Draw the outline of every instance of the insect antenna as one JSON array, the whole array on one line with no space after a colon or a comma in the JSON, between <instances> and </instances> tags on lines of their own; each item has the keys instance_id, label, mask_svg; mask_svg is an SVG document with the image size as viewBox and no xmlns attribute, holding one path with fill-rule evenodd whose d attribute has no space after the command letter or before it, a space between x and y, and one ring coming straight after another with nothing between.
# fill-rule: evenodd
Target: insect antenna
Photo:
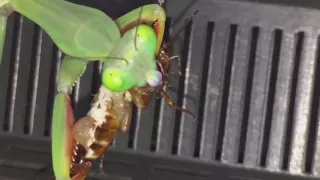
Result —
<instances>
[{"instance_id":1,"label":"insect antenna","mask_svg":"<svg viewBox=\"0 0 320 180\"><path fill-rule=\"evenodd\" d=\"M183 25L181 26L177 32L173 37L173 38L170 39L169 42L163 43L162 47L164 50L168 50L172 45L174 41L178 38L180 33L184 30L187 25L199 11L200 10L196 10L193 14L194 15L189 16L185 21ZM175 76L179 75L180 76L182 75L181 62L180 56L174 56L170 57L170 60L177 59L178 63L178 74L176 73L170 73L171 75L175 75Z\"/></svg>"},{"instance_id":2,"label":"insect antenna","mask_svg":"<svg viewBox=\"0 0 320 180\"><path fill-rule=\"evenodd\" d=\"M135 37L135 43L134 41L135 46L135 50L137 50L137 43L138 29L141 22L141 18L143 10L143 5L141 8L141 11L140 11L138 20L136 32Z\"/></svg>"},{"instance_id":3,"label":"insect antenna","mask_svg":"<svg viewBox=\"0 0 320 180\"><path fill-rule=\"evenodd\" d=\"M110 57L110 56L105 59L112 59L124 61L127 63L125 64L128 64L128 60L124 58L114 57Z\"/></svg>"},{"instance_id":4,"label":"insect antenna","mask_svg":"<svg viewBox=\"0 0 320 180\"><path fill-rule=\"evenodd\" d=\"M173 37L174 38L171 38L169 42L168 42L163 45L165 49L166 48L169 48L173 43L179 36L179 34L183 31L190 21L192 21L192 20L196 15L199 11L200 10L196 10L193 14L194 15L189 16L185 21L183 25L181 26L177 32ZM158 0L160 1L162 0Z\"/></svg>"}]
</instances>

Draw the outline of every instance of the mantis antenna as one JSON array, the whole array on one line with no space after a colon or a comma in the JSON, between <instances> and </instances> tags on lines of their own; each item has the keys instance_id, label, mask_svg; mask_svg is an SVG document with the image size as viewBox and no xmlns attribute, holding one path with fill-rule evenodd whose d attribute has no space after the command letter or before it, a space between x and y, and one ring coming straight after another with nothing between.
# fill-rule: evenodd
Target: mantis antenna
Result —
<instances>
[{"instance_id":1,"label":"mantis antenna","mask_svg":"<svg viewBox=\"0 0 320 180\"><path fill-rule=\"evenodd\" d=\"M139 26L137 26L135 38L135 44L134 42L136 51L137 49L137 45L136 42L137 44L137 40L138 32L137 34ZM143 5L141 8L140 14L139 12L138 25L140 24L140 23L143 10Z\"/></svg>"},{"instance_id":2,"label":"mantis antenna","mask_svg":"<svg viewBox=\"0 0 320 180\"><path fill-rule=\"evenodd\" d=\"M124 61L127 63L125 64L128 64L128 60L124 58L114 57L106 57L106 59L112 59Z\"/></svg>"},{"instance_id":3,"label":"mantis antenna","mask_svg":"<svg viewBox=\"0 0 320 180\"><path fill-rule=\"evenodd\" d=\"M169 48L172 44L178 37L180 33L184 30L187 25L194 17L199 11L200 10L196 10L193 14L194 15L189 16L185 21L184 23L175 34L170 40L168 43L164 44L164 48ZM158 0L161 1L165 1L163 0Z\"/></svg>"},{"instance_id":4,"label":"mantis antenna","mask_svg":"<svg viewBox=\"0 0 320 180\"><path fill-rule=\"evenodd\" d=\"M172 42L174 42L180 33L184 30L186 26L193 18L199 11L200 10L196 10L193 14L194 15L189 16L185 21L183 25L181 26L179 30L173 37L174 38L171 38L169 42L164 44L164 46L163 44L164 48L167 48L171 46L172 44ZM163 5L165 2L165 0L158 0L158 4L162 7L163 7Z\"/></svg>"}]
</instances>

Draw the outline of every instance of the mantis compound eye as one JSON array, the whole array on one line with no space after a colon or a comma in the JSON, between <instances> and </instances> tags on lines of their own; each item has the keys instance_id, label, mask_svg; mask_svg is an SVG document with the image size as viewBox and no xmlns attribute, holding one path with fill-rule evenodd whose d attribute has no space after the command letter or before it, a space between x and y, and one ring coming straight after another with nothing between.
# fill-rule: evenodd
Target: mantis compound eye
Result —
<instances>
[{"instance_id":1,"label":"mantis compound eye","mask_svg":"<svg viewBox=\"0 0 320 180\"><path fill-rule=\"evenodd\" d=\"M162 84L163 82L162 77L162 73L158 71L157 70L153 76L149 76L148 80L147 78L147 83L151 86L158 86Z\"/></svg>"},{"instance_id":2,"label":"mantis compound eye","mask_svg":"<svg viewBox=\"0 0 320 180\"><path fill-rule=\"evenodd\" d=\"M125 82L123 78L124 75L123 74L120 70L114 69L107 69L109 70L104 70L102 74L102 81L103 85L111 91L118 92L126 91L128 86L128 83Z\"/></svg>"}]
</instances>

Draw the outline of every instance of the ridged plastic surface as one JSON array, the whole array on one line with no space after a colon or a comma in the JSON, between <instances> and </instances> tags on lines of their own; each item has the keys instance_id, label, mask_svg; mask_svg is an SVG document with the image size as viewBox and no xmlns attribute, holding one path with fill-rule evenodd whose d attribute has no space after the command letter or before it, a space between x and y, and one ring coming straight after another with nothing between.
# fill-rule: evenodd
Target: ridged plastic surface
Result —
<instances>
[{"instance_id":1,"label":"ridged plastic surface","mask_svg":"<svg viewBox=\"0 0 320 180\"><path fill-rule=\"evenodd\" d=\"M255 180L276 178L301 179L319 178L320 168L320 130L318 126L320 76L317 75L320 70L319 57L320 11L316 9L235 1L211 0L190 1L168 0L166 6L170 28L169 34L175 34L187 18L199 9L199 12L187 26L174 46L175 55L181 51L183 74L180 78L170 78L173 87L170 93L175 101L194 112L198 116L195 122L192 117L168 107L163 101L154 99L153 103L144 111L135 110L133 122L129 133L119 133L113 146L105 157L105 169L108 174L108 179L135 179L139 180L156 179L208 179ZM16 14L11 16L8 26L4 60L0 67L0 127L2 132L0 138L0 176L14 179L35 178L33 173L43 168L49 178L50 160L50 128L56 77L59 67L61 55L47 35L27 19ZM99 70L101 66L97 63L90 63L84 75L73 91L74 107L78 118L86 114L93 95L100 85ZM135 1L83 1L77 1L105 11L111 17L115 18L143 4L155 2L147 1L139 3ZM93 172L99 172L95 166ZM95 180L100 178L92 174Z\"/></svg>"}]
</instances>

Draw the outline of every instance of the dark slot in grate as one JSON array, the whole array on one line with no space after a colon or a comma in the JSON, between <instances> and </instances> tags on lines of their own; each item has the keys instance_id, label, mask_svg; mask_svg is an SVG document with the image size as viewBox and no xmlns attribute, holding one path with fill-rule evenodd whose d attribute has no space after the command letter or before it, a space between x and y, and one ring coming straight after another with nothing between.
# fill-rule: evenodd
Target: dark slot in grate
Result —
<instances>
[{"instance_id":1,"label":"dark slot in grate","mask_svg":"<svg viewBox=\"0 0 320 180\"><path fill-rule=\"evenodd\" d=\"M13 47L11 50L12 61L10 61L10 72L14 72L8 76L11 81L12 79L11 84L8 88L8 96L6 104L6 108L4 120L3 129L10 132L12 131L12 125L13 108L14 98L11 96L15 96L16 88L16 78L15 80L16 72L16 66L17 62L16 55L19 48L19 41L21 34L21 23L23 22L19 21L23 18L19 15L15 13L13 17L14 19L14 26L13 30L15 30L13 34Z\"/></svg>"},{"instance_id":2,"label":"dark slot in grate","mask_svg":"<svg viewBox=\"0 0 320 180\"><path fill-rule=\"evenodd\" d=\"M161 99L161 96L158 94L156 94L155 110L154 119L154 123L152 129L151 141L150 150L153 151L158 151L156 150L160 148L159 147L157 147L157 145L159 141L159 135L162 130L162 128L160 125L161 122L162 124L162 120L160 119L161 113L161 103L164 103L164 105L167 105L167 102ZM176 34L174 34L174 37L171 33L172 25L172 19L169 17L167 17L166 23L166 27L164 35L164 42L167 43L172 46L173 43L176 43L173 41L177 41L177 39L174 39ZM168 93L171 98L170 93L174 87L169 87L169 91ZM170 51L170 56L174 56L174 54L171 54L171 52L173 48L168 49L169 53ZM173 66L176 62L178 61L173 61ZM178 37L182 34L180 33L179 32ZM173 68L172 72L175 72ZM158 131L159 129L159 133Z\"/></svg>"},{"instance_id":3,"label":"dark slot in grate","mask_svg":"<svg viewBox=\"0 0 320 180\"><path fill-rule=\"evenodd\" d=\"M208 78L208 72L210 61L210 56L211 50L213 47L212 42L214 31L214 26L215 26L214 22L208 22L207 31L207 40L205 43L205 50L203 68L203 73L201 83L201 90L199 100L201 102L205 102L205 97L207 88L208 88L207 84ZM202 130L204 125L203 118L204 118L203 111L199 111L197 122L197 125L195 147L194 157L198 157L201 153L201 146ZM205 103L200 103L199 109L204 109L205 105Z\"/></svg>"},{"instance_id":4,"label":"dark slot in grate","mask_svg":"<svg viewBox=\"0 0 320 180\"><path fill-rule=\"evenodd\" d=\"M50 81L48 93L47 110L48 113L47 114L45 124L45 133L44 131L45 136L51 136L51 126L53 114L53 109L52 107L54 103L54 100L56 92L57 85L56 82L58 81L58 77L57 74L58 74L61 62L62 55L58 48L55 46L53 46L52 49L52 57L50 73L49 80Z\"/></svg>"},{"instance_id":5,"label":"dark slot in grate","mask_svg":"<svg viewBox=\"0 0 320 180\"><path fill-rule=\"evenodd\" d=\"M36 123L34 122L35 118L34 118L36 111L36 102L38 87L39 76L38 76L40 68L40 62L41 58L40 56L41 50L42 36L42 32L39 27L35 25L34 31L33 42L33 47L31 55L30 75L29 86L27 90L27 100L28 104L26 108L26 114L24 126L24 134L32 134L34 133L34 129L39 128L34 126Z\"/></svg>"},{"instance_id":6,"label":"dark slot in grate","mask_svg":"<svg viewBox=\"0 0 320 180\"><path fill-rule=\"evenodd\" d=\"M289 156L291 144L292 134L293 121L294 105L295 100L297 83L298 75L298 69L301 57L302 49L303 48L304 36L305 36L303 32L300 32L295 35L295 49L293 66L293 70L291 84L291 89L287 119L285 137L286 137L284 143L283 155L281 168L285 170L288 170Z\"/></svg>"},{"instance_id":7,"label":"dark slot in grate","mask_svg":"<svg viewBox=\"0 0 320 180\"><path fill-rule=\"evenodd\" d=\"M319 101L320 93L319 88L320 90L320 76L316 73L320 71L320 36L318 36L317 39L316 62L315 60L315 72L314 85L312 97L312 103L310 111L311 111L310 119L309 124L308 131L309 129L307 140L306 154L305 169L304 169L306 173L312 173L314 164L318 162L315 162L315 155L316 151L315 150L317 142L317 131L319 131L318 126L319 104L320 106Z\"/></svg>"},{"instance_id":8,"label":"dark slot in grate","mask_svg":"<svg viewBox=\"0 0 320 180\"><path fill-rule=\"evenodd\" d=\"M234 56L235 41L236 39L237 27L238 26L233 24L230 27L229 35L228 44L226 52L226 61L224 75L223 90L221 107L221 112L219 120L220 122L219 130L218 135L218 141L216 159L220 160L224 155L225 157L226 158L233 159L235 154L235 153L230 154L226 154L222 151L230 151L223 148L228 143L226 139L225 140L227 128L229 128L226 124L227 113L228 99L230 85L231 71ZM227 147L225 148L230 148L234 149L231 147ZM231 141L231 144L228 145L230 145L233 144Z\"/></svg>"},{"instance_id":9,"label":"dark slot in grate","mask_svg":"<svg viewBox=\"0 0 320 180\"><path fill-rule=\"evenodd\" d=\"M245 96L243 112L243 118L241 127L239 147L238 163L243 163L244 159L244 155L246 139L246 135L248 123L251 95L250 97L251 92L253 77L253 71L255 60L256 55L257 45L259 34L259 27L253 27L251 31L250 50L248 66L248 72L246 86Z\"/></svg>"},{"instance_id":10,"label":"dark slot in grate","mask_svg":"<svg viewBox=\"0 0 320 180\"><path fill-rule=\"evenodd\" d=\"M133 105L132 117L133 117L131 121L131 125L129 129L129 130L128 134L129 132L128 146L129 148L133 148L134 146L134 141L136 130L137 125L138 109L134 106ZM115 141L117 142L117 138L118 139L117 137Z\"/></svg>"},{"instance_id":11,"label":"dark slot in grate","mask_svg":"<svg viewBox=\"0 0 320 180\"><path fill-rule=\"evenodd\" d=\"M182 49L182 55L181 68L183 76L179 78L178 86L179 86L177 101L177 105L182 105L183 101L183 94L182 96L185 86L184 88L184 84L186 73L187 61L190 60L190 56L189 51L191 43L191 35L192 31L193 21L190 21L186 27L185 29L184 38L184 43ZM179 148L179 144L182 142L179 142L179 138L181 131L181 112L177 110L175 117L175 121L173 133L172 155L173 154L178 154Z\"/></svg>"},{"instance_id":12,"label":"dark slot in grate","mask_svg":"<svg viewBox=\"0 0 320 180\"><path fill-rule=\"evenodd\" d=\"M279 60L280 56L282 39L283 35L283 31L277 28L274 32L274 40L272 56L272 60L269 84L268 88L269 88L267 104L265 121L264 124L263 134L261 140L261 157L260 164L261 166L265 166L269 140L271 124L272 120L272 113L275 95L275 90L276 86L273 85L276 84L278 71Z\"/></svg>"}]
</instances>

